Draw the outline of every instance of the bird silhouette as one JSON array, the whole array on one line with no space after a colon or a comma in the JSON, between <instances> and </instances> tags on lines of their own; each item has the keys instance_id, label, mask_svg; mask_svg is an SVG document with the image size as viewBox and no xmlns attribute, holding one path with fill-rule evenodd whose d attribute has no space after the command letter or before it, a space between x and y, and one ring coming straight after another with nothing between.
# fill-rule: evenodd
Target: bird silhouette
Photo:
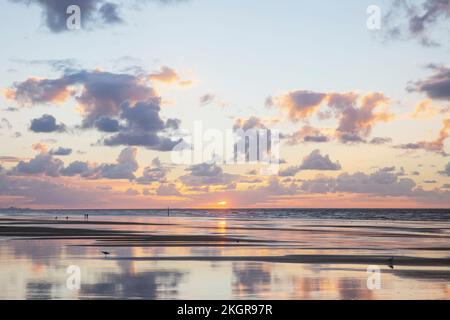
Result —
<instances>
[{"instance_id":1,"label":"bird silhouette","mask_svg":"<svg viewBox=\"0 0 450 320\"><path fill-rule=\"evenodd\" d=\"M105 256L106 259L107 257L110 253L110 252L105 251L101 251Z\"/></svg>"},{"instance_id":2,"label":"bird silhouette","mask_svg":"<svg viewBox=\"0 0 450 320\"><path fill-rule=\"evenodd\" d=\"M388 259L388 266L392 269L394 269L394 258L392 257Z\"/></svg>"}]
</instances>

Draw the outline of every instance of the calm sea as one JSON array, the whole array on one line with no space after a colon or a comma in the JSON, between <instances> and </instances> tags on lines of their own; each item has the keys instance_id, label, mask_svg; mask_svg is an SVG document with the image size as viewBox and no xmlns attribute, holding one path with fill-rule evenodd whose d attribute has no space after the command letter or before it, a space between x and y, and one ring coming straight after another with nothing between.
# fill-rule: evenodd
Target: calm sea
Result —
<instances>
[{"instance_id":1,"label":"calm sea","mask_svg":"<svg viewBox=\"0 0 450 320\"><path fill-rule=\"evenodd\" d=\"M450 209L312 209L290 208L288 209L170 209L170 216L189 217L224 217L248 219L321 219L344 220L376 220L399 221L441 221L445 222L450 221ZM0 215L9 215L14 214L18 215L55 216L81 216L86 213L93 216L167 216L167 209L153 209L143 210L139 209L121 210L108 209L96 210L87 209L65 210L39 210L17 209L0 209Z\"/></svg>"}]
</instances>

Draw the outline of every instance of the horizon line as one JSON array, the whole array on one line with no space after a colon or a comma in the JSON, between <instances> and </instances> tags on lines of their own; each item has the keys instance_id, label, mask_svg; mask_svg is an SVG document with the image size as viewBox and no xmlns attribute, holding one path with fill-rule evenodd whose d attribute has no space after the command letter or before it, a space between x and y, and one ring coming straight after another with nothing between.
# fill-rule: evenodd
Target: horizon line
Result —
<instances>
[{"instance_id":1,"label":"horizon line","mask_svg":"<svg viewBox=\"0 0 450 320\"><path fill-rule=\"evenodd\" d=\"M53 210L70 211L93 210L100 211L115 210L119 211L130 210L142 211L147 210L162 210L167 211L167 209L174 210L272 210L276 209L287 210L327 210L325 209L334 210L353 210L351 209L359 210L363 209L378 210L450 210L450 207L253 207L238 207L222 208L216 207L194 208L190 207L184 208L175 207L141 208L38 208L16 207L0 207L0 210L19 210L36 211Z\"/></svg>"}]
</instances>

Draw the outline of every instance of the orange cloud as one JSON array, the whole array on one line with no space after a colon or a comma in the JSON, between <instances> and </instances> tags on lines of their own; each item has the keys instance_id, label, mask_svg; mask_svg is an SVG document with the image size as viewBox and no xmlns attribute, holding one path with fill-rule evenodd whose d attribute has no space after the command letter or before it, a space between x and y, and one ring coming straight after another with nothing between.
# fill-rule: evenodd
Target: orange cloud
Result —
<instances>
[{"instance_id":1,"label":"orange cloud","mask_svg":"<svg viewBox=\"0 0 450 320\"><path fill-rule=\"evenodd\" d=\"M190 80L182 80L176 70L166 66L162 66L159 71L153 73L148 76L148 79L152 81L159 82L166 84L170 84L175 83L182 87L186 87L191 86L193 82Z\"/></svg>"},{"instance_id":2,"label":"orange cloud","mask_svg":"<svg viewBox=\"0 0 450 320\"><path fill-rule=\"evenodd\" d=\"M417 119L424 119L432 117L439 114L442 114L450 112L450 107L440 108L436 106L432 105L433 100L429 99L427 99L420 102L416 105L415 110L411 115L412 118Z\"/></svg>"},{"instance_id":3,"label":"orange cloud","mask_svg":"<svg viewBox=\"0 0 450 320\"><path fill-rule=\"evenodd\" d=\"M32 145L32 149L35 151L38 151L40 153L47 153L48 149L46 145L42 143L36 143Z\"/></svg>"},{"instance_id":4,"label":"orange cloud","mask_svg":"<svg viewBox=\"0 0 450 320\"><path fill-rule=\"evenodd\" d=\"M8 88L3 90L3 94L7 99L16 101L21 104L30 104L28 105L39 103L61 103L67 100L67 99L73 92L67 84L57 80L47 79L42 79L34 77L30 77L22 83L15 83L13 88Z\"/></svg>"},{"instance_id":5,"label":"orange cloud","mask_svg":"<svg viewBox=\"0 0 450 320\"><path fill-rule=\"evenodd\" d=\"M269 97L266 101L266 105L270 107L274 106L286 111L290 120L294 122L301 120L305 120L312 115L316 115L323 118L325 114L319 112L322 106L328 106L329 110L328 117L333 117L338 120L338 126L336 130L336 136L343 142L361 142L369 135L373 126L379 122L386 122L393 119L394 115L381 107L387 107L390 101L383 93L375 92L362 95L353 92L341 93L326 93L303 90L295 90L279 96L273 97ZM326 140L322 136L321 140Z\"/></svg>"},{"instance_id":6,"label":"orange cloud","mask_svg":"<svg viewBox=\"0 0 450 320\"><path fill-rule=\"evenodd\" d=\"M439 132L437 139L432 141L422 141L414 143L409 143L397 146L395 148L404 149L415 150L422 149L426 151L430 151L439 153L445 156L448 155L444 150L444 143L446 139L450 136L450 119L445 119L443 122L443 126Z\"/></svg>"},{"instance_id":7,"label":"orange cloud","mask_svg":"<svg viewBox=\"0 0 450 320\"><path fill-rule=\"evenodd\" d=\"M279 96L273 97L269 97L265 103L269 106L274 106L278 107L287 111L289 118L293 121L298 121L307 117L315 113L326 99L327 98L327 94L310 91L302 90L295 90Z\"/></svg>"}]
</instances>

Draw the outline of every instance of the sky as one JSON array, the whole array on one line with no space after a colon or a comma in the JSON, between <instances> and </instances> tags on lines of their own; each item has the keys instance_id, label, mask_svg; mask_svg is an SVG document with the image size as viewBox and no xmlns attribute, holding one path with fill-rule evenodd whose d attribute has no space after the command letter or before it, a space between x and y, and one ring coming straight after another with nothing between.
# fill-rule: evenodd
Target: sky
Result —
<instances>
[{"instance_id":1,"label":"sky","mask_svg":"<svg viewBox=\"0 0 450 320\"><path fill-rule=\"evenodd\" d=\"M267 0L226 1L188 0L1 0L0 70L0 207L55 208L142 208L335 207L450 207L450 45L449 41L450 0L335 1ZM267 156L280 165L268 174L262 161L234 163L219 157L221 143L210 138L252 129L279 133L279 146ZM180 163L174 160L175 152L187 152L193 148L203 156ZM200 130L201 148L193 142L195 130ZM69 5L78 5L80 15L67 10Z\"/></svg>"}]
</instances>

